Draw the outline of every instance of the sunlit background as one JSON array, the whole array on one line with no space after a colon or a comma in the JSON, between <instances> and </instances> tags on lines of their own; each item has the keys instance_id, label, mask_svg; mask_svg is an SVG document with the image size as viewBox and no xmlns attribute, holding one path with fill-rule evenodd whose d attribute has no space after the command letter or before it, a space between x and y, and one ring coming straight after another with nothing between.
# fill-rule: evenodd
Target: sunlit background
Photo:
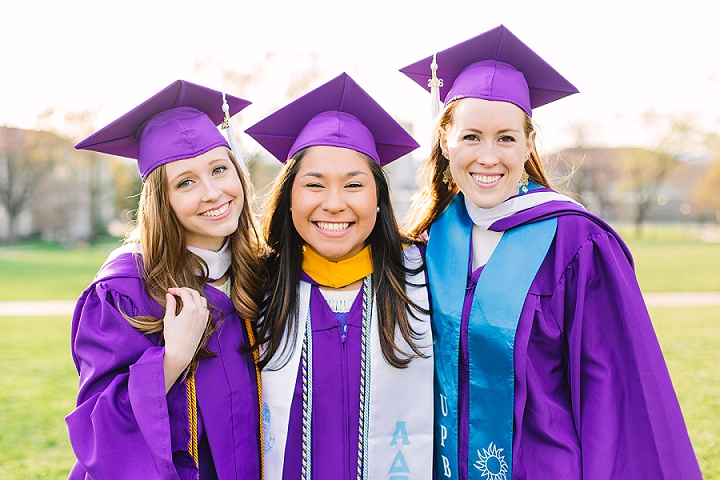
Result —
<instances>
[{"instance_id":1,"label":"sunlit background","mask_svg":"<svg viewBox=\"0 0 720 480\"><path fill-rule=\"evenodd\" d=\"M430 127L428 94L397 69L503 23L582 91L533 112L543 153L565 190L620 231L634 255L637 274L674 382L705 479L720 479L720 321L720 0L497 0L493 1L425 0L255 0L0 0L0 371L0 479L65 478L74 460L63 418L74 407L78 378L69 354L70 316L76 299L132 222L141 183L133 161L72 149L75 143L180 78L250 99L254 103L233 118L236 135L259 193L277 172L278 164L242 131L281 106L346 71L415 136L422 148L388 167L397 212L401 217L416 187L414 173L426 153Z\"/></svg>"},{"instance_id":2,"label":"sunlit background","mask_svg":"<svg viewBox=\"0 0 720 480\"><path fill-rule=\"evenodd\" d=\"M537 110L534 117L545 128L544 145L553 149L569 142L568 125L580 122L591 127L594 144L621 145L643 141L634 135L639 116L650 108L662 113L690 111L706 122L717 121L720 109L720 2L713 0L680 0L468 1L446 0L278 1L48 0L0 0L0 125L36 128L39 116L54 108L56 114L45 123L61 131L70 128L62 123L65 113L88 109L98 112L94 122L100 127L176 79L183 78L217 88L237 87L231 92L255 102L242 116L247 126L288 101L345 70L399 120L420 125L427 121L426 92L398 72L399 68L502 23L576 85L582 94Z\"/></svg>"},{"instance_id":3,"label":"sunlit background","mask_svg":"<svg viewBox=\"0 0 720 480\"><path fill-rule=\"evenodd\" d=\"M409 177L395 186L399 211L403 211L414 186L411 175L427 150L430 123L428 94L397 69L503 23L580 89L581 93L535 110L541 150L550 155L567 148L636 148L668 151L679 158L708 163L714 158L704 138L720 131L720 0L487 1L363 0L306 1L34 0L0 0L0 126L52 132L74 143L129 110L175 80L185 79L250 99L253 103L233 120L242 151L256 163L254 179L261 190L275 171L262 172L261 165L275 166L258 145L241 131L266 115L344 71L348 73L415 136L422 147L412 155L413 163L399 168ZM691 209L690 199L674 207L672 189L653 193L653 205ZM594 206L603 203L585 195L584 201L598 214L612 214ZM685 130L679 140L677 129Z\"/></svg>"}]
</instances>

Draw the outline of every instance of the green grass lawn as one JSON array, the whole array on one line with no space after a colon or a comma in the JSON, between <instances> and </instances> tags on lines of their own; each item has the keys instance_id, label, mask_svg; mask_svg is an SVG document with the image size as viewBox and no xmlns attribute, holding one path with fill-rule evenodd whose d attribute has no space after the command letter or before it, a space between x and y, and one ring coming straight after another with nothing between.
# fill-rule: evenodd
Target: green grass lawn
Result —
<instances>
[{"instance_id":1,"label":"green grass lawn","mask_svg":"<svg viewBox=\"0 0 720 480\"><path fill-rule=\"evenodd\" d=\"M641 236L637 237L633 227L625 225L617 225L616 227L626 242L635 260L637 277L642 290L648 292L666 292L670 291L695 292L720 291L720 243L703 242L700 238L708 231L707 227L692 225L646 225Z\"/></svg>"},{"instance_id":2,"label":"green grass lawn","mask_svg":"<svg viewBox=\"0 0 720 480\"><path fill-rule=\"evenodd\" d=\"M70 319L66 317L0 317L0 389L0 478L10 480L66 478L74 459L67 436L64 417L73 408L77 389L77 376L69 352ZM658 308L650 310L705 478L720 480L720 349L716 345L720 335L720 307ZM82 249L66 250L47 244L30 244L0 248L0 300L75 300L90 282L109 252L119 244L116 240ZM628 244L635 258L639 281L644 291L720 291L720 244L708 244L676 234L636 239L630 237Z\"/></svg>"},{"instance_id":3,"label":"green grass lawn","mask_svg":"<svg viewBox=\"0 0 720 480\"><path fill-rule=\"evenodd\" d=\"M0 301L15 300L75 300L91 281L110 251L120 245L119 240L110 240L82 249L65 250L53 244L36 244L0 247ZM694 291L720 291L720 243L705 243L674 231L660 236L654 235L639 240L627 233L626 240L635 261L638 280L642 289L647 292Z\"/></svg>"},{"instance_id":4,"label":"green grass lawn","mask_svg":"<svg viewBox=\"0 0 720 480\"><path fill-rule=\"evenodd\" d=\"M666 291L693 292L720 291L720 243L705 243L695 240L666 241L662 242L649 240L641 241L628 241L628 245L635 260L637 278L642 289L646 292L661 292Z\"/></svg>"},{"instance_id":5,"label":"green grass lawn","mask_svg":"<svg viewBox=\"0 0 720 480\"><path fill-rule=\"evenodd\" d=\"M54 244L28 244L0 247L0 301L45 299L52 300L75 300L89 284L111 250L120 246L120 240L114 239L83 248L71 249L63 249Z\"/></svg>"},{"instance_id":6,"label":"green grass lawn","mask_svg":"<svg viewBox=\"0 0 720 480\"><path fill-rule=\"evenodd\" d=\"M720 307L690 307L666 308L650 308L650 313L677 393L694 447L705 479L720 479L720 350L717 346L717 342L720 337Z\"/></svg>"},{"instance_id":7,"label":"green grass lawn","mask_svg":"<svg viewBox=\"0 0 720 480\"><path fill-rule=\"evenodd\" d=\"M0 374L0 470L0 478L8 480L47 479L59 479L67 477L74 458L70 446L64 416L73 409L77 390L77 375L69 351L70 317L0 317Z\"/></svg>"},{"instance_id":8,"label":"green grass lawn","mask_svg":"<svg viewBox=\"0 0 720 480\"><path fill-rule=\"evenodd\" d=\"M69 317L0 317L0 369L5 373L0 379L0 454L0 478L7 480L50 479L65 479L74 459L69 443L64 418L73 408L77 387L77 377L69 352ZM720 351L715 344L720 335L719 307L695 307L691 308L652 308L651 313L703 472L706 480L720 479Z\"/></svg>"}]
</instances>

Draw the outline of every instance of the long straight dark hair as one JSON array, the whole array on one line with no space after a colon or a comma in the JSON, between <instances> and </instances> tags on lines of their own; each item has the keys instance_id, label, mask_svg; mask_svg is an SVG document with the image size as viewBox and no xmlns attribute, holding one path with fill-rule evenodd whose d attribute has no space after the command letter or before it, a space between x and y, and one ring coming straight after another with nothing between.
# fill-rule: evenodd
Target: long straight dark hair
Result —
<instances>
[{"instance_id":1,"label":"long straight dark hair","mask_svg":"<svg viewBox=\"0 0 720 480\"><path fill-rule=\"evenodd\" d=\"M264 344L260 362L260 367L279 368L289 359L299 331L298 306L298 286L300 282L303 240L295 228L290 211L292 186L307 148L303 149L288 161L272 186L263 209L262 226L268 249L265 261L269 285L262 311L263 319L258 326L257 339L258 344ZM418 319L416 312L429 313L411 300L406 293L407 276L420 273L424 267L421 263L416 269L405 267L403 246L415 243L400 233L390 199L390 191L387 178L381 166L368 156L357 152L367 161L375 181L379 210L376 223L366 242L371 246L373 269L373 290L378 311L379 333L382 353L388 363L397 368L405 368L413 358L425 356L416 344L418 333L411 327L408 315ZM396 330L410 347L410 352L403 351L396 342ZM279 363L267 365L277 352L281 353Z\"/></svg>"}]
</instances>

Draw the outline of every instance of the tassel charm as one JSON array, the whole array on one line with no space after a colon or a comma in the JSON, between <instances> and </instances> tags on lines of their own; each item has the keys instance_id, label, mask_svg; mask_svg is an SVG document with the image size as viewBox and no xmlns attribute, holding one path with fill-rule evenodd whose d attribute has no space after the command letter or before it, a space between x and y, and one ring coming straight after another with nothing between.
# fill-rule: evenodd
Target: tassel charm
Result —
<instances>
[{"instance_id":1,"label":"tassel charm","mask_svg":"<svg viewBox=\"0 0 720 480\"><path fill-rule=\"evenodd\" d=\"M226 99L226 95L223 91L222 95L223 101L222 109L224 113L224 119L221 125L221 129L226 130L226 136L231 149L246 178L249 178L249 172L237 144L231 122L230 121L229 109L230 109Z\"/></svg>"},{"instance_id":2,"label":"tassel charm","mask_svg":"<svg viewBox=\"0 0 720 480\"><path fill-rule=\"evenodd\" d=\"M432 72L432 78L428 79L428 85L431 90L431 115L434 120L440 112L441 108L440 95L440 89L443 85L443 80L437 77L437 71L438 65L436 59L436 54L434 54L430 67Z\"/></svg>"}]
</instances>

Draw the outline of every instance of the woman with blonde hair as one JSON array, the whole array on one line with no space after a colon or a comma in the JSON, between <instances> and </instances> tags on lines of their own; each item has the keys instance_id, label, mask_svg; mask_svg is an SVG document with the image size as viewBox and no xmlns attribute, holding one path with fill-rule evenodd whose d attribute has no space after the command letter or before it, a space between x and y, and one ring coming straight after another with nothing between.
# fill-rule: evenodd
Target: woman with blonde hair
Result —
<instances>
[{"instance_id":1,"label":"woman with blonde hair","mask_svg":"<svg viewBox=\"0 0 720 480\"><path fill-rule=\"evenodd\" d=\"M260 436L259 373L249 347L253 341L251 322L257 320L264 279L258 255L260 240L253 222L252 187L230 146L234 141L230 130L228 143L216 126L248 105L248 101L184 81L178 81L78 144L78 148L137 159L143 183L135 233L110 256L77 303L72 326L72 355L81 378L76 409L66 417L71 443L77 459L69 478L136 479L260 479Z\"/></svg>"}]
</instances>

